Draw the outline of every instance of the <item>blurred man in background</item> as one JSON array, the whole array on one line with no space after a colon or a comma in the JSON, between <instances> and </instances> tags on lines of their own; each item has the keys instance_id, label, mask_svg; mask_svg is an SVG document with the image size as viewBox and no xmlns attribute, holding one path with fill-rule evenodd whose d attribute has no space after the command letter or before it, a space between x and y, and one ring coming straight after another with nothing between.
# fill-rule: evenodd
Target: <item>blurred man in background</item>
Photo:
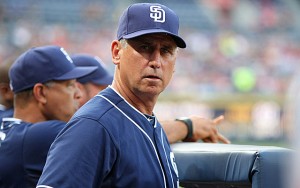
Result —
<instances>
[{"instance_id":1,"label":"blurred man in background","mask_svg":"<svg viewBox=\"0 0 300 188\"><path fill-rule=\"evenodd\" d=\"M11 58L7 58L3 63L0 63L0 125L3 117L12 117L13 115L13 93L11 90L9 83L10 82L8 73L11 65L14 62L15 58L16 57L9 57Z\"/></svg>"},{"instance_id":2,"label":"blurred man in background","mask_svg":"<svg viewBox=\"0 0 300 188\"><path fill-rule=\"evenodd\" d=\"M96 71L90 74L83 77L77 79L78 85L81 91L83 96L80 99L80 107L93 97L112 83L113 77L106 68L105 65L99 57L86 54L76 54L71 56L73 62L76 66L91 67L89 66L97 67Z\"/></svg>"},{"instance_id":3,"label":"blurred man in background","mask_svg":"<svg viewBox=\"0 0 300 188\"><path fill-rule=\"evenodd\" d=\"M78 100L82 95L76 83L76 78L87 75L96 69L96 67L76 67L64 49L58 46L43 46L41 47L32 48L20 55L11 67L9 71L9 75L14 96L14 116L9 118L3 118L1 129L4 138L1 144L0 151L0 187L35 187L44 166L49 148L57 134L80 106Z\"/></svg>"}]
</instances>

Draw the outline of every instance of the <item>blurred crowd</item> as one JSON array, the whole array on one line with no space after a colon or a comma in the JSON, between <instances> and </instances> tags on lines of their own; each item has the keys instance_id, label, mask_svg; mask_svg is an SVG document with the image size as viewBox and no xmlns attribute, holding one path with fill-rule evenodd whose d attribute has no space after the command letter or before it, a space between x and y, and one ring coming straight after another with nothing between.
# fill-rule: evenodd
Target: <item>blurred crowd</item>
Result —
<instances>
[{"instance_id":1,"label":"blurred crowd","mask_svg":"<svg viewBox=\"0 0 300 188\"><path fill-rule=\"evenodd\" d=\"M300 4L296 1L270 0L254 0L250 1L234 0L201 0L170 2L163 0L157 2L166 4L177 12L182 23L181 32L187 42L188 48L180 51L181 55L177 62L177 69L173 80L167 89L167 93L195 93L203 98L214 95L221 94L246 93L256 93L264 95L284 95L286 91L291 77L298 68L298 60L300 56L300 49L298 24L296 19ZM107 65L112 73L114 67L110 58L110 41L115 38L114 34L116 28L112 27L118 21L116 16L128 4L132 2L126 1L91 0L85 1L74 0L52 1L20 0L5 0L0 2L0 62L6 58L21 53L30 47L48 44L56 44L62 46L71 53L82 52L98 55Z\"/></svg>"}]
</instances>

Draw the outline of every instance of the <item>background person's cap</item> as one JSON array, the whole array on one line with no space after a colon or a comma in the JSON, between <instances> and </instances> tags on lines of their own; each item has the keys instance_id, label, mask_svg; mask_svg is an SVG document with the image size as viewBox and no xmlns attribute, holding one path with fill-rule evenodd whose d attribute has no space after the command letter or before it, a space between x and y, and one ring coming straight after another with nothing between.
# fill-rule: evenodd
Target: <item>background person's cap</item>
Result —
<instances>
[{"instance_id":1,"label":"background person's cap","mask_svg":"<svg viewBox=\"0 0 300 188\"><path fill-rule=\"evenodd\" d=\"M157 33L166 33L173 37L174 40L178 47L182 48L186 48L186 43L182 38L178 36L179 24L179 19L175 12L167 7L163 5L155 3L138 3L130 6L125 10L120 18L119 23L118 31L117 32L117 36L118 40L123 39L121 38L128 39L132 38L146 34Z\"/></svg>"},{"instance_id":2,"label":"background person's cap","mask_svg":"<svg viewBox=\"0 0 300 188\"><path fill-rule=\"evenodd\" d=\"M104 63L102 62L100 58L96 56L92 56L87 54L75 54L77 55L72 55L71 58L76 66L88 67L93 66L97 66L97 70L92 73L77 79L77 81L83 84L90 82L99 85L109 85L112 83L113 79L113 77L106 68Z\"/></svg>"},{"instance_id":3,"label":"background person's cap","mask_svg":"<svg viewBox=\"0 0 300 188\"><path fill-rule=\"evenodd\" d=\"M65 80L76 79L91 73L97 69L97 67L78 67L74 65L70 57L67 53L62 47L56 46L44 46L40 47L35 47L28 50L18 57L11 67L9 71L10 82L11 88L15 94L24 90L32 88L36 83L44 83L48 81L55 80Z\"/></svg>"}]
</instances>

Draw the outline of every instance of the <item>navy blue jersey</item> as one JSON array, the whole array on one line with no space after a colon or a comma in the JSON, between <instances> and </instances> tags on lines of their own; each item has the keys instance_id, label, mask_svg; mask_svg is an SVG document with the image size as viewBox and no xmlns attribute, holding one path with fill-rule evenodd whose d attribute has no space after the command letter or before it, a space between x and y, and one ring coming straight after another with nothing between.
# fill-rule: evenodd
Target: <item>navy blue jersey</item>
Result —
<instances>
[{"instance_id":1,"label":"navy blue jersey","mask_svg":"<svg viewBox=\"0 0 300 188\"><path fill-rule=\"evenodd\" d=\"M12 108L7 109L2 111L0 111L0 126L2 122L2 118L7 117L13 117L13 115L14 109Z\"/></svg>"},{"instance_id":2,"label":"navy blue jersey","mask_svg":"<svg viewBox=\"0 0 300 188\"><path fill-rule=\"evenodd\" d=\"M115 91L110 86L92 99L77 111L65 128L58 135L50 149L46 164L38 184L37 188L48 187L81 187L88 188L111 187L117 188L134 187L152 188L165 187L171 188L178 187L178 176L174 156L171 150L164 131L155 117L153 126L148 120L145 115L141 113L127 102Z\"/></svg>"},{"instance_id":3,"label":"navy blue jersey","mask_svg":"<svg viewBox=\"0 0 300 188\"><path fill-rule=\"evenodd\" d=\"M0 148L0 188L17 188L35 187L43 169L50 146L60 130L65 126L65 122L53 120L54 121L48 121L32 124L33 123L23 122L19 119L11 118L3 118L3 122L1 131L5 135Z\"/></svg>"}]
</instances>

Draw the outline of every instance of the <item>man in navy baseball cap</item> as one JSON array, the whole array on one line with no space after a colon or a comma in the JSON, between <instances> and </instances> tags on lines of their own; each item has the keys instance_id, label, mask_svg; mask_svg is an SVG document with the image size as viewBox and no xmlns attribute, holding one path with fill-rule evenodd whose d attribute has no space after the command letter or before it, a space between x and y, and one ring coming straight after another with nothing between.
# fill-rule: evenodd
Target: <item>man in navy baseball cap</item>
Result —
<instances>
[{"instance_id":1,"label":"man in navy baseball cap","mask_svg":"<svg viewBox=\"0 0 300 188\"><path fill-rule=\"evenodd\" d=\"M43 46L41 47L35 47L30 49L21 55L14 63L11 67L9 72L10 82L13 92L17 93L24 90L32 88L36 83L44 83L48 81L54 80L58 81L61 80L65 80L76 79L86 75L96 70L98 67L78 67L74 65L72 60L65 50L61 47L57 46Z\"/></svg>"},{"instance_id":2,"label":"man in navy baseball cap","mask_svg":"<svg viewBox=\"0 0 300 188\"><path fill-rule=\"evenodd\" d=\"M9 69L13 62L14 62L15 58L14 56L13 56L6 59L2 62L0 62L0 125L3 117L12 117L13 113L13 107L14 95L11 89L10 90L10 85L9 74L8 76Z\"/></svg>"},{"instance_id":3,"label":"man in navy baseball cap","mask_svg":"<svg viewBox=\"0 0 300 188\"><path fill-rule=\"evenodd\" d=\"M181 48L185 48L186 44L184 40L178 35L179 25L179 19L175 12L167 7L163 5L159 4L145 3L137 3L139 4L134 4L128 7L124 12L120 18L119 23L118 31L117 32L117 36L118 40L125 39L129 39L143 35L147 34L158 33L165 33L171 36L177 45L177 46Z\"/></svg>"},{"instance_id":4,"label":"man in navy baseball cap","mask_svg":"<svg viewBox=\"0 0 300 188\"><path fill-rule=\"evenodd\" d=\"M30 49L18 57L9 70L9 74L11 86L14 93L14 110L13 117L3 118L0 130L1 135L0 160L0 187L34 187L36 184L45 164L47 154L50 146L60 130L64 127L66 123L80 107L79 100L82 96L81 90L77 86L76 79L89 74L96 70L97 67L78 67L74 65L70 57L62 47L56 46L42 46Z\"/></svg>"},{"instance_id":5,"label":"man in navy baseball cap","mask_svg":"<svg viewBox=\"0 0 300 188\"><path fill-rule=\"evenodd\" d=\"M105 65L102 61L98 56L94 56L87 54L76 54L71 56L71 58L76 66L89 67L97 67L96 71L92 72L92 73L77 79L78 85L82 93L82 97L79 99L80 103L80 107L81 106L94 96L111 84L113 80L113 76L108 70L105 66Z\"/></svg>"},{"instance_id":6,"label":"man in navy baseball cap","mask_svg":"<svg viewBox=\"0 0 300 188\"><path fill-rule=\"evenodd\" d=\"M90 100L77 111L51 145L43 171L36 188L49 187L178 187L179 181L174 157L165 133L153 111L159 95L168 85L174 73L178 47L183 48L187 46L178 33L178 16L162 4L133 4L133 5L126 9L120 20L117 40L113 40L111 44L112 61L115 66L113 83ZM130 174L130 176L123 176L123 174ZM67 176L71 173L75 176ZM78 156L75 160L73 156Z\"/></svg>"}]
</instances>

